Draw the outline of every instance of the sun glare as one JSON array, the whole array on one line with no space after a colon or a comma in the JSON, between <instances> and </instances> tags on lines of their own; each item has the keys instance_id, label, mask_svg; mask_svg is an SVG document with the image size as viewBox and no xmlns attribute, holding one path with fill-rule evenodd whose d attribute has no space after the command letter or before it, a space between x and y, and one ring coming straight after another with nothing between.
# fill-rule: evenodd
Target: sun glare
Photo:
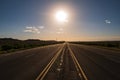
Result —
<instances>
[{"instance_id":1,"label":"sun glare","mask_svg":"<svg viewBox=\"0 0 120 80\"><path fill-rule=\"evenodd\" d=\"M65 11L61 10L57 12L56 11L56 16L55 14L57 21L62 22L67 22L68 15Z\"/></svg>"}]
</instances>

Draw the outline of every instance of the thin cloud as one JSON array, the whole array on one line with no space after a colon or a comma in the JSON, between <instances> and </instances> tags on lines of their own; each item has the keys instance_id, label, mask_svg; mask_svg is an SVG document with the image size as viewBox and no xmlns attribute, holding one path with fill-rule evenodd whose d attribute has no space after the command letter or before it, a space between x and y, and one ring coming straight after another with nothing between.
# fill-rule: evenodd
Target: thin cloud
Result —
<instances>
[{"instance_id":1,"label":"thin cloud","mask_svg":"<svg viewBox=\"0 0 120 80\"><path fill-rule=\"evenodd\" d=\"M59 28L60 31L63 31L63 28Z\"/></svg>"},{"instance_id":2,"label":"thin cloud","mask_svg":"<svg viewBox=\"0 0 120 80\"><path fill-rule=\"evenodd\" d=\"M31 27L27 26L24 31L24 32L35 33L39 34L40 32L39 28L37 27L36 27L32 26L34 27L30 26Z\"/></svg>"},{"instance_id":3,"label":"thin cloud","mask_svg":"<svg viewBox=\"0 0 120 80\"><path fill-rule=\"evenodd\" d=\"M59 28L57 32L55 33L59 34L63 34L64 33L64 29L63 28Z\"/></svg>"},{"instance_id":4,"label":"thin cloud","mask_svg":"<svg viewBox=\"0 0 120 80\"><path fill-rule=\"evenodd\" d=\"M32 27L27 26L26 29L32 29Z\"/></svg>"},{"instance_id":5,"label":"thin cloud","mask_svg":"<svg viewBox=\"0 0 120 80\"><path fill-rule=\"evenodd\" d=\"M44 29L44 26L39 26L38 28L40 29Z\"/></svg>"},{"instance_id":6,"label":"thin cloud","mask_svg":"<svg viewBox=\"0 0 120 80\"><path fill-rule=\"evenodd\" d=\"M24 32L32 32L32 30L26 30L28 29L24 30Z\"/></svg>"},{"instance_id":7,"label":"thin cloud","mask_svg":"<svg viewBox=\"0 0 120 80\"><path fill-rule=\"evenodd\" d=\"M65 32L59 32L61 31L57 32L57 34L63 34Z\"/></svg>"},{"instance_id":8,"label":"thin cloud","mask_svg":"<svg viewBox=\"0 0 120 80\"><path fill-rule=\"evenodd\" d=\"M110 24L112 22L109 20L105 20L106 25L107 24Z\"/></svg>"}]
</instances>

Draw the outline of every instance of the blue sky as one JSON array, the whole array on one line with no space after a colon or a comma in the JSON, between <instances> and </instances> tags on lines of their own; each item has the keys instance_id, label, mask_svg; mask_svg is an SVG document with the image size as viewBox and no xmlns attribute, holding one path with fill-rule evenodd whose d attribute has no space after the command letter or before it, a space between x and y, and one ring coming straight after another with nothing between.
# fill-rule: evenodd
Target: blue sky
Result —
<instances>
[{"instance_id":1,"label":"blue sky","mask_svg":"<svg viewBox=\"0 0 120 80\"><path fill-rule=\"evenodd\" d=\"M1 38L6 37L10 37L20 39L33 39L52 40L62 40L73 41L71 40L80 41L87 41L106 40L120 40L120 1L118 0L0 0L0 36ZM69 15L68 18L68 22L63 24L58 23L55 19L54 16L56 11L60 11L58 10L62 9Z\"/></svg>"}]
</instances>

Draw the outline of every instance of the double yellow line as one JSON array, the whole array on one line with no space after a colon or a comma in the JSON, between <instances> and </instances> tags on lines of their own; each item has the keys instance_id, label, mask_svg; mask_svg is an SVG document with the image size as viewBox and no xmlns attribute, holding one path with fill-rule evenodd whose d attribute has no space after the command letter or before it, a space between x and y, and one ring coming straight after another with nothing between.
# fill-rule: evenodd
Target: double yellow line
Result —
<instances>
[{"instance_id":1,"label":"double yellow line","mask_svg":"<svg viewBox=\"0 0 120 80\"><path fill-rule=\"evenodd\" d=\"M63 49L64 45L64 43L61 49L60 49L52 59L44 69L39 75L36 79L37 80L43 80L43 79L46 75L53 64Z\"/></svg>"},{"instance_id":2,"label":"double yellow line","mask_svg":"<svg viewBox=\"0 0 120 80\"><path fill-rule=\"evenodd\" d=\"M67 44L68 48L71 54L73 61L78 72L82 74L79 75L82 80L88 80L87 77L82 69L82 68L79 63L75 56L68 43Z\"/></svg>"}]
</instances>

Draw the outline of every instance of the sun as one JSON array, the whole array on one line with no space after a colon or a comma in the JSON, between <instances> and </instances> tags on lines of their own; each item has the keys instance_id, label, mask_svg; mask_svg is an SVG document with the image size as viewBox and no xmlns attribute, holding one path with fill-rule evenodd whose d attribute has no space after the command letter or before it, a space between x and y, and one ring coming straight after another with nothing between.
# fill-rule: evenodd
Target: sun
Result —
<instances>
[{"instance_id":1,"label":"sun","mask_svg":"<svg viewBox=\"0 0 120 80\"><path fill-rule=\"evenodd\" d=\"M68 20L67 21L68 15L65 11L61 10L60 10L58 11L57 11L55 16L56 16L57 21L62 22L67 22Z\"/></svg>"}]
</instances>

